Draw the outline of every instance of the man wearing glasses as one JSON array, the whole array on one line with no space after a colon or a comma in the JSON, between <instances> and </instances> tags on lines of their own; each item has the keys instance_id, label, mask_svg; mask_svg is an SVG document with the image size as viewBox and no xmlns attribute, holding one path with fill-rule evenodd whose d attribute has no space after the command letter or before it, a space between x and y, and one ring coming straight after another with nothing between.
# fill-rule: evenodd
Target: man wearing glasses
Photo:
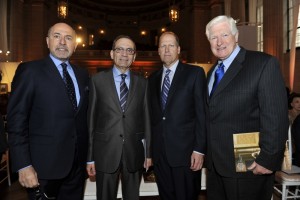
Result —
<instances>
[{"instance_id":1,"label":"man wearing glasses","mask_svg":"<svg viewBox=\"0 0 300 200\"><path fill-rule=\"evenodd\" d=\"M121 179L122 185L122 195L124 200L139 200L139 188L143 166L147 169L151 165L150 144L150 121L149 117L147 80L143 77L133 73L130 69L130 67L136 57L135 44L129 36L121 35L114 40L110 56L114 63L111 69L99 73L91 77L88 116L89 138L89 148L87 169L88 175L96 177L97 193L97 200L103 200L116 199L118 187L119 179Z\"/></svg>"}]
</instances>

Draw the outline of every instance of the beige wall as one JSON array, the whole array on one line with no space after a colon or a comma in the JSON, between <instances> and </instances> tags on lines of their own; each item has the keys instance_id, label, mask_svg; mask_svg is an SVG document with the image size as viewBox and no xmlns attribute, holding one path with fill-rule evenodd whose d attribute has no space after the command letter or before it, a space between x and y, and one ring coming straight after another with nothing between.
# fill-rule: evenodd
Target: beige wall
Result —
<instances>
[{"instance_id":1,"label":"beige wall","mask_svg":"<svg viewBox=\"0 0 300 200\"><path fill-rule=\"evenodd\" d=\"M11 83L15 74L15 72L17 68L17 66L21 63L17 62L0 62L0 69L2 72L2 79L1 83L4 83L8 84L8 92L12 91L11 90Z\"/></svg>"}]
</instances>

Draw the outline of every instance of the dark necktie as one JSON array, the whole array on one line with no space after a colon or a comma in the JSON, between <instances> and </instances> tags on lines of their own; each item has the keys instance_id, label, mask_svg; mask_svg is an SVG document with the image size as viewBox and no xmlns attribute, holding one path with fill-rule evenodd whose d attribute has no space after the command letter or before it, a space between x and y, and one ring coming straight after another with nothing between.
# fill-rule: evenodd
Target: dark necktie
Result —
<instances>
[{"instance_id":1,"label":"dark necktie","mask_svg":"<svg viewBox=\"0 0 300 200\"><path fill-rule=\"evenodd\" d=\"M162 109L165 110L165 106L167 101L168 93L170 88L170 84L169 73L172 71L169 69L167 69L165 75L164 79L161 93Z\"/></svg>"},{"instance_id":2,"label":"dark necktie","mask_svg":"<svg viewBox=\"0 0 300 200\"><path fill-rule=\"evenodd\" d=\"M120 105L123 112L124 112L127 99L128 93L128 88L125 82L125 79L127 75L125 74L121 74L121 77L122 79L120 83Z\"/></svg>"},{"instance_id":3,"label":"dark necktie","mask_svg":"<svg viewBox=\"0 0 300 200\"><path fill-rule=\"evenodd\" d=\"M73 82L67 70L67 65L66 63L62 63L61 65L63 69L63 79L65 83L68 95L73 107L76 112L77 110L77 103L75 90Z\"/></svg>"},{"instance_id":4,"label":"dark necktie","mask_svg":"<svg viewBox=\"0 0 300 200\"><path fill-rule=\"evenodd\" d=\"M219 83L224 75L224 67L225 67L222 61L221 64L220 62L218 68L215 72L215 78L212 89L210 95L211 96L217 87Z\"/></svg>"}]
</instances>

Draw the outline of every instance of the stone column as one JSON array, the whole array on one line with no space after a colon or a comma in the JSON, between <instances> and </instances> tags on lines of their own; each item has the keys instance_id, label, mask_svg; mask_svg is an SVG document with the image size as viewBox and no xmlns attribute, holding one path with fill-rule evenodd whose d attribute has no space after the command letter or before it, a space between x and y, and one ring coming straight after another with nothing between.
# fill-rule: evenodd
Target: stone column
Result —
<instances>
[{"instance_id":1,"label":"stone column","mask_svg":"<svg viewBox=\"0 0 300 200\"><path fill-rule=\"evenodd\" d=\"M48 50L46 44L46 38L48 29L50 25L54 24L57 20L57 16L56 1L42 0L9 0L8 3L9 13L8 11L9 19L9 32L8 36L9 46L11 50L11 61L18 62L22 61L26 61L35 59L39 59L43 57L48 54Z\"/></svg>"},{"instance_id":2,"label":"stone column","mask_svg":"<svg viewBox=\"0 0 300 200\"><path fill-rule=\"evenodd\" d=\"M264 52L267 53L277 57L280 60L283 50L283 1L265 0L263 0L263 30Z\"/></svg>"},{"instance_id":3,"label":"stone column","mask_svg":"<svg viewBox=\"0 0 300 200\"><path fill-rule=\"evenodd\" d=\"M194 0L192 5L191 6L192 10L191 11L191 27L190 38L191 36L190 45L190 50L188 53L188 58L189 62L196 63L209 63L210 61L210 47L207 39L205 33L205 29L206 25L211 18L209 14L208 7L207 3L199 1L200 0Z\"/></svg>"}]
</instances>

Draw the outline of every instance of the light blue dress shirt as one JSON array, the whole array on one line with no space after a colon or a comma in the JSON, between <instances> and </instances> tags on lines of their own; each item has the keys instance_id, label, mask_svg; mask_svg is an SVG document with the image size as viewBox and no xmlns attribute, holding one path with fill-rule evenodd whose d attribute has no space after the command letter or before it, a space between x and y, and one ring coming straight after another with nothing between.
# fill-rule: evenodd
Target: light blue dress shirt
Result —
<instances>
[{"instance_id":1,"label":"light blue dress shirt","mask_svg":"<svg viewBox=\"0 0 300 200\"><path fill-rule=\"evenodd\" d=\"M239 52L241 48L237 45L233 52L231 54L227 59L220 61L223 62L224 66L224 73L226 73L226 72L233 61ZM215 78L215 71L217 70L218 66L219 65L216 65L213 72L212 73L211 77L210 78L208 86L209 92L210 95L212 88Z\"/></svg>"},{"instance_id":2,"label":"light blue dress shirt","mask_svg":"<svg viewBox=\"0 0 300 200\"><path fill-rule=\"evenodd\" d=\"M122 73L120 71L115 65L112 70L113 72L113 76L115 84L119 99L120 99L120 83L122 79L121 76ZM128 70L124 73L127 75L125 79L125 82L128 88L129 91L130 83L130 70Z\"/></svg>"},{"instance_id":3,"label":"light blue dress shirt","mask_svg":"<svg viewBox=\"0 0 300 200\"><path fill-rule=\"evenodd\" d=\"M163 71L161 85L161 90L162 88L162 87L164 79L166 72L167 69L172 70L171 71L169 74L170 86L172 83L172 81L178 65L179 61L178 59L173 65L168 68L165 68L167 67L163 66Z\"/></svg>"}]
</instances>

